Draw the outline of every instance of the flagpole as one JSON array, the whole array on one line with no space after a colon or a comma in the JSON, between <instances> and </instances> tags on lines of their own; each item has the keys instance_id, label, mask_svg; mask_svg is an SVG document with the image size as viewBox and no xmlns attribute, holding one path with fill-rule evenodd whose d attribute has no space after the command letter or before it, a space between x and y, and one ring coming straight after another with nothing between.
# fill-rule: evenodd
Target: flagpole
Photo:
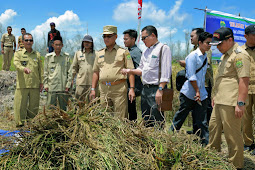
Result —
<instances>
[{"instance_id":1,"label":"flagpole","mask_svg":"<svg viewBox=\"0 0 255 170\"><path fill-rule=\"evenodd\" d=\"M200 10L201 10L205 12L204 17L204 22L203 27L205 31L206 27L206 15L207 7L206 5L205 9L195 8L193 9Z\"/></svg>"}]
</instances>

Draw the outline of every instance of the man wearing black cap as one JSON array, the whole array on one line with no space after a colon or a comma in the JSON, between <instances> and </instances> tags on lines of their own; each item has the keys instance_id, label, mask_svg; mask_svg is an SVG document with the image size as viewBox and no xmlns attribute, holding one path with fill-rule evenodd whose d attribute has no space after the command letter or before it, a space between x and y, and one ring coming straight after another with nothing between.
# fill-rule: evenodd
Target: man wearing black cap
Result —
<instances>
[{"instance_id":1,"label":"man wearing black cap","mask_svg":"<svg viewBox=\"0 0 255 170\"><path fill-rule=\"evenodd\" d=\"M48 32L48 46L47 51L50 53L54 51L54 49L52 45L53 43L53 38L56 36L61 37L60 32L56 29L55 28L55 23L53 22L50 23L51 31Z\"/></svg>"},{"instance_id":2,"label":"man wearing black cap","mask_svg":"<svg viewBox=\"0 0 255 170\"><path fill-rule=\"evenodd\" d=\"M95 53L93 41L92 37L89 35L85 35L82 41L81 48L81 50L77 51L74 56L72 67L73 80L75 76L77 73L76 82L76 86L75 97L79 100L83 100L87 101L89 100L89 96L88 94L86 98L86 93L90 88L92 84L93 67L95 58Z\"/></svg>"},{"instance_id":3,"label":"man wearing black cap","mask_svg":"<svg viewBox=\"0 0 255 170\"><path fill-rule=\"evenodd\" d=\"M244 50L236 43L234 41L233 31L229 28L223 27L214 32L213 36L213 40L211 44L217 46L218 50L223 54L221 58L221 62L218 68L218 73L216 77L214 89L215 94L212 102L213 110L209 125L209 146L216 149L217 151L221 151L221 135L223 130L228 145L229 155L229 159L234 165L238 169L244 167L243 160L244 160L243 153L243 141L241 131L241 118L245 111L245 101L247 97L248 93L248 89L250 73L250 58L248 53Z\"/></svg>"},{"instance_id":4,"label":"man wearing black cap","mask_svg":"<svg viewBox=\"0 0 255 170\"><path fill-rule=\"evenodd\" d=\"M244 49L248 52L251 58L250 78L248 93L248 97L249 101L246 107L246 111L242 119L242 125L244 144L244 150L249 150L249 151L253 150L252 155L255 155L255 147L254 140L252 123L253 119L253 112L252 107L254 106L255 102L255 61L255 25L251 25L247 27L246 26L244 38L245 37L247 41L246 42L242 47Z\"/></svg>"},{"instance_id":5,"label":"man wearing black cap","mask_svg":"<svg viewBox=\"0 0 255 170\"><path fill-rule=\"evenodd\" d=\"M68 93L71 86L72 75L71 70L71 63L70 58L68 53L66 53L62 52L63 43L61 37L56 36L53 40L53 46L55 50L45 56L44 67L44 87L46 92L48 92L47 99L47 105L54 105L56 106L59 102L60 109L65 110L66 112L69 95Z\"/></svg>"}]
</instances>

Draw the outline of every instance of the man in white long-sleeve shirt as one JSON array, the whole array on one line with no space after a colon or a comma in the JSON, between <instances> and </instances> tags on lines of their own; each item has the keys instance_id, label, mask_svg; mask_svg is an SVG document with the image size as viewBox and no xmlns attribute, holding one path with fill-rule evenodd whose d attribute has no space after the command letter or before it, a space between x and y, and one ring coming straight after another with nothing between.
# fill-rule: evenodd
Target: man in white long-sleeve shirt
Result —
<instances>
[{"instance_id":1,"label":"man in white long-sleeve shirt","mask_svg":"<svg viewBox=\"0 0 255 170\"><path fill-rule=\"evenodd\" d=\"M122 73L134 74L142 76L143 88L141 96L141 104L142 116L145 121L145 125L148 127L155 126L156 124L163 125L164 121L164 113L159 111L158 107L162 102L163 89L170 80L171 72L171 52L169 47L159 42L156 28L150 25L142 28L142 40L147 48L143 51L139 67L136 69L122 69ZM161 64L161 75L159 81L159 60L161 51L162 49Z\"/></svg>"}]
</instances>

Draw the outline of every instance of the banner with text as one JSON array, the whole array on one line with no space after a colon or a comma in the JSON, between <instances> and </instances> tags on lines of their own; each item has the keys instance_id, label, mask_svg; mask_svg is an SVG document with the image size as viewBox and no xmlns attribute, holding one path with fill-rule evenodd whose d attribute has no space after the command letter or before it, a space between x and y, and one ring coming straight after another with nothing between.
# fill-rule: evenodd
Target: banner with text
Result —
<instances>
[{"instance_id":1,"label":"banner with text","mask_svg":"<svg viewBox=\"0 0 255 170\"><path fill-rule=\"evenodd\" d=\"M206 26L205 30L213 34L213 32L222 27L228 27L232 29L234 34L234 38L237 43L241 46L242 45L246 42L246 40L244 36L245 31L244 31L246 27L252 24L255 24L255 20L253 19L242 17L230 14L212 10L207 9L206 12ZM215 60L220 60L222 54L219 52L216 46L212 46L212 59Z\"/></svg>"}]
</instances>

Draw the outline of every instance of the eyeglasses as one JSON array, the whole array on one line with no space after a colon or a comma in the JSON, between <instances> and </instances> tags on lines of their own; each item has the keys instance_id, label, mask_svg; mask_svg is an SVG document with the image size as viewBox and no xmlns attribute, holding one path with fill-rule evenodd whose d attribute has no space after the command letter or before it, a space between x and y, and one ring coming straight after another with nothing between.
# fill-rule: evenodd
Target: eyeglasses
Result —
<instances>
[{"instance_id":1,"label":"eyeglasses","mask_svg":"<svg viewBox=\"0 0 255 170\"><path fill-rule=\"evenodd\" d=\"M23 41L28 42L33 42L33 39L26 39Z\"/></svg>"},{"instance_id":2,"label":"eyeglasses","mask_svg":"<svg viewBox=\"0 0 255 170\"><path fill-rule=\"evenodd\" d=\"M143 41L148 37L151 35L148 35L144 37L141 37L142 42Z\"/></svg>"},{"instance_id":3,"label":"eyeglasses","mask_svg":"<svg viewBox=\"0 0 255 170\"><path fill-rule=\"evenodd\" d=\"M212 42L204 42L205 44L210 45L212 45L210 43Z\"/></svg>"},{"instance_id":4,"label":"eyeglasses","mask_svg":"<svg viewBox=\"0 0 255 170\"><path fill-rule=\"evenodd\" d=\"M110 35L104 35L102 36L105 40L105 38L110 38L114 36L114 34Z\"/></svg>"}]
</instances>

